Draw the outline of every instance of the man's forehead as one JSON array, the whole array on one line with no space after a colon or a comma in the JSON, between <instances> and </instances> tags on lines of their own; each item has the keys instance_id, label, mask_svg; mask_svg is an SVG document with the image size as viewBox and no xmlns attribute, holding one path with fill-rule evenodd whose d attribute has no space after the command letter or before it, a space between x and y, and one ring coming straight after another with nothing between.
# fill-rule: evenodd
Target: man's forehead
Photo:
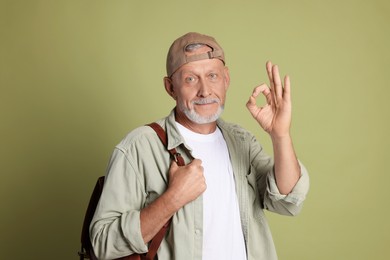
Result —
<instances>
[{"instance_id":1,"label":"man's forehead","mask_svg":"<svg viewBox=\"0 0 390 260\"><path fill-rule=\"evenodd\" d=\"M217 59L208 59L204 60L200 60L187 63L180 67L174 74L195 73L202 73L222 70L225 66L223 62L221 60Z\"/></svg>"}]
</instances>

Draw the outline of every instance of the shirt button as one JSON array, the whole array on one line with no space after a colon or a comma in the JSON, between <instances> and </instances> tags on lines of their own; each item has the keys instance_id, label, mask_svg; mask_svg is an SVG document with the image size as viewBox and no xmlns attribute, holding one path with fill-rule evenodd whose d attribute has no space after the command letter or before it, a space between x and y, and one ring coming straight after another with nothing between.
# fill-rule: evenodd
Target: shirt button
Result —
<instances>
[{"instance_id":1,"label":"shirt button","mask_svg":"<svg viewBox=\"0 0 390 260\"><path fill-rule=\"evenodd\" d=\"M196 229L195 232L198 236L201 232L199 229Z\"/></svg>"}]
</instances>

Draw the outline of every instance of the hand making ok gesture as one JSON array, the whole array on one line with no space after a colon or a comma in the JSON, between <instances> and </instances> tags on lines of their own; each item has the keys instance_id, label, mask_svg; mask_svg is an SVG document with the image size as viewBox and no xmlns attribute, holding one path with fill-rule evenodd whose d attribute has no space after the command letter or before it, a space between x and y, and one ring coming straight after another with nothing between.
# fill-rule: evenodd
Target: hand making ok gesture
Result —
<instances>
[{"instance_id":1,"label":"hand making ok gesture","mask_svg":"<svg viewBox=\"0 0 390 260\"><path fill-rule=\"evenodd\" d=\"M269 87L265 84L260 85L255 88L246 105L252 115L264 130L270 134L272 138L284 137L289 135L291 120L291 103L290 84L290 80L288 76L285 76L284 81L284 87L282 84L277 65L273 65L269 60L266 64L266 68L270 83ZM267 103L261 107L256 104L256 99L261 92L264 95Z\"/></svg>"}]
</instances>

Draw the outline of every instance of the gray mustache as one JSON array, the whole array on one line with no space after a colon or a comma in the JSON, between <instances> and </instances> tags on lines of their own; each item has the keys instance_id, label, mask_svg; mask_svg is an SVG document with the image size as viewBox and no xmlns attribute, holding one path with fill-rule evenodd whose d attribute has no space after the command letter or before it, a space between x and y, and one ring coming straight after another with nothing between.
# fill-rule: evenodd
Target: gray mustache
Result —
<instances>
[{"instance_id":1,"label":"gray mustache","mask_svg":"<svg viewBox=\"0 0 390 260\"><path fill-rule=\"evenodd\" d=\"M219 103L220 103L220 100L217 98L214 98L210 99L201 99L191 102L194 104L202 105L203 104Z\"/></svg>"}]
</instances>

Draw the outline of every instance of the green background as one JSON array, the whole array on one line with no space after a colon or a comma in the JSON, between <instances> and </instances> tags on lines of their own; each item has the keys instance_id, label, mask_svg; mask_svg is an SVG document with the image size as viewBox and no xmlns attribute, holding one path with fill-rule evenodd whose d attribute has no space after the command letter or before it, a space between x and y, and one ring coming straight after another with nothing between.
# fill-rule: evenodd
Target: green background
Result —
<instances>
[{"instance_id":1,"label":"green background","mask_svg":"<svg viewBox=\"0 0 390 260\"><path fill-rule=\"evenodd\" d=\"M0 2L0 137L0 259L77 259L83 217L96 178L104 173L113 148L129 130L168 115L174 104L163 88L162 78L165 74L165 57L172 40L189 31L197 31L215 36L224 49L231 74L231 81L224 118L238 123L255 133L268 152L272 153L270 140L246 111L245 104L253 88L266 81L265 62L271 60L279 65L282 73L291 75L293 96L293 118L292 133L297 154L310 171L311 188L302 213L294 218L267 214L281 260L310 259L389 259L390 229L389 170L385 162L390 160L388 149L390 144L389 131L390 5L388 0L354 1L287 0L261 1L93 1L89 0L47 1L26 1L10 0Z\"/></svg>"}]
</instances>

